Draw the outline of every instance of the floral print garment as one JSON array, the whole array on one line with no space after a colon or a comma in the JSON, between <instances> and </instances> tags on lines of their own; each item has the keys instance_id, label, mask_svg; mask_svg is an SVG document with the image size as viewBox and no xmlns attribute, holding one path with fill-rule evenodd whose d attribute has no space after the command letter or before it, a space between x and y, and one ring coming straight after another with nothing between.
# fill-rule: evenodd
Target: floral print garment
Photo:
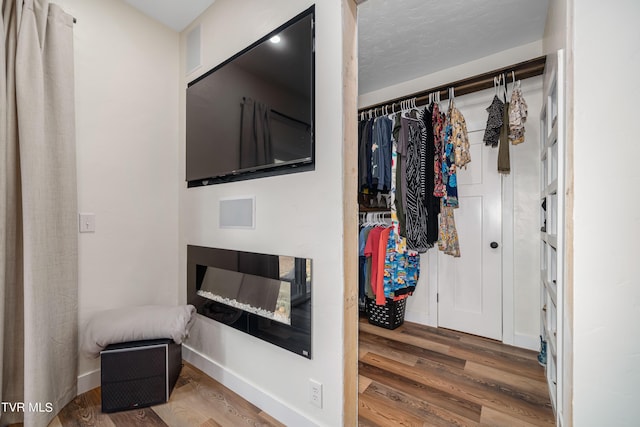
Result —
<instances>
[{"instance_id":1,"label":"floral print garment","mask_svg":"<svg viewBox=\"0 0 640 427\"><path fill-rule=\"evenodd\" d=\"M449 121L452 127L452 141L454 148L455 160L455 164L458 168L465 167L471 160L470 149L470 145L468 137L466 122L464 117L461 112L457 109L453 100L451 99L449 109Z\"/></svg>"},{"instance_id":2,"label":"floral print garment","mask_svg":"<svg viewBox=\"0 0 640 427\"><path fill-rule=\"evenodd\" d=\"M415 290L419 276L420 266L420 255L415 251L407 250L406 243L406 239L400 236L395 228L391 227L386 249L386 253L384 261L383 286L384 298L395 298L401 295L411 294Z\"/></svg>"},{"instance_id":3,"label":"floral print garment","mask_svg":"<svg viewBox=\"0 0 640 427\"><path fill-rule=\"evenodd\" d=\"M442 163L444 152L444 144L443 140L444 136L445 118L444 114L439 111L439 107L437 103L434 103L432 109L432 118L434 137L435 154L434 159L434 190L433 195L437 197L444 197L446 194L446 187L443 181Z\"/></svg>"},{"instance_id":4,"label":"floral print garment","mask_svg":"<svg viewBox=\"0 0 640 427\"><path fill-rule=\"evenodd\" d=\"M446 254L456 257L460 257L460 252L458 236L454 218L454 208L452 207L444 206L444 202L442 203L440 217L440 238L438 244L439 250L444 252Z\"/></svg>"},{"instance_id":5,"label":"floral print garment","mask_svg":"<svg viewBox=\"0 0 640 427\"><path fill-rule=\"evenodd\" d=\"M445 194L442 199L444 206L453 207L458 207L458 200L457 181L455 157L455 152L452 135L453 127L448 121L445 126L444 149L444 153L441 168L442 170L443 182L446 188Z\"/></svg>"},{"instance_id":6,"label":"floral print garment","mask_svg":"<svg viewBox=\"0 0 640 427\"><path fill-rule=\"evenodd\" d=\"M509 114L509 139L514 146L525 141L525 124L528 113L528 107L526 102L524 99L520 86L520 81L518 81L515 86L512 92L511 99L508 110Z\"/></svg>"}]
</instances>

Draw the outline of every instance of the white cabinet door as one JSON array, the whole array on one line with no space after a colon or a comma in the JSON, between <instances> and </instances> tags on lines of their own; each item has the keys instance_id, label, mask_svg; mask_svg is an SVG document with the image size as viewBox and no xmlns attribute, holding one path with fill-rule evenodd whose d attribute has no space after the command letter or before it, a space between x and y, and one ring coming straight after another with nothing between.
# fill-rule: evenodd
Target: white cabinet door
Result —
<instances>
[{"instance_id":1,"label":"white cabinet door","mask_svg":"<svg viewBox=\"0 0 640 427\"><path fill-rule=\"evenodd\" d=\"M497 170L497 148L487 147L482 140L484 129L469 130L472 160L467 169L458 170L459 209L455 209L455 219L460 245L461 257L457 259L438 251L438 326L465 332L502 341L502 286L501 273L502 269L501 214L501 178ZM498 245L495 249L491 247L492 242Z\"/></svg>"}]
</instances>

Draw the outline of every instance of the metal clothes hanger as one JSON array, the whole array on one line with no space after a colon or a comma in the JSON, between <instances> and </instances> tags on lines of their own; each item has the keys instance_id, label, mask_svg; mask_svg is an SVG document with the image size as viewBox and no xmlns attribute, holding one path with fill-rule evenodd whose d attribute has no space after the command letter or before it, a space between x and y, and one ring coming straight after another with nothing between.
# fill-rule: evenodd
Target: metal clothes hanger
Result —
<instances>
[{"instance_id":1,"label":"metal clothes hanger","mask_svg":"<svg viewBox=\"0 0 640 427\"><path fill-rule=\"evenodd\" d=\"M449 87L448 90L448 97L449 103L448 108L450 109L453 107L454 103L454 98L455 96L454 89L453 87Z\"/></svg>"}]
</instances>

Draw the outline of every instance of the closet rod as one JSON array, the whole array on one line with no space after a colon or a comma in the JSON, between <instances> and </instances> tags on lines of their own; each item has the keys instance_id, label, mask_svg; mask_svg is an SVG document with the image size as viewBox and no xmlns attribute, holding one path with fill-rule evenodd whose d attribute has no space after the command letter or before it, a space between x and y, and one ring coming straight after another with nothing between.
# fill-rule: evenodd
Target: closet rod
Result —
<instances>
[{"instance_id":1,"label":"closet rod","mask_svg":"<svg viewBox=\"0 0 640 427\"><path fill-rule=\"evenodd\" d=\"M501 74L507 74L507 81L509 80L511 72L513 71L517 80L521 80L541 75L543 74L546 60L546 56L541 56L530 60L504 67L488 72L429 89L414 93L413 94L392 99L380 103L374 104L358 109L358 113L386 106L391 110L394 105L396 111L401 108L400 102L416 98L416 105L424 105L428 103L430 93L440 92L440 100L448 99L448 89L453 87L457 97L463 95L494 87L493 78Z\"/></svg>"}]
</instances>

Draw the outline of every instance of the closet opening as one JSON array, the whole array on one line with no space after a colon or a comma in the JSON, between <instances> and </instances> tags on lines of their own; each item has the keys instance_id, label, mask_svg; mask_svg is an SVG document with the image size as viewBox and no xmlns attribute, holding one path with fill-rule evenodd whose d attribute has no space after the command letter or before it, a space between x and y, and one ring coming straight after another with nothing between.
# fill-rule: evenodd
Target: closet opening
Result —
<instances>
[{"instance_id":1,"label":"closet opening","mask_svg":"<svg viewBox=\"0 0 640 427\"><path fill-rule=\"evenodd\" d=\"M403 322L406 306L414 310L406 316L411 320L431 326L439 326L512 344L514 339L504 332L505 324L514 324L514 318L503 305L503 293L513 294L513 280L503 280L513 268L514 244L513 226L535 227L539 218L515 219L514 197L525 191L536 192L539 178L536 170L523 170L520 164L530 162L538 144L537 127L525 135L528 108L525 93L531 97L533 110L540 109L542 76L547 57L541 56L367 106L359 108L358 161L359 251L359 311L372 323L387 319L380 325L393 330ZM410 300L417 287L425 287L430 291L415 303ZM417 310L432 311L425 320L416 317ZM513 180L528 180L528 187L514 186ZM529 347L533 350L538 343L530 339ZM529 247L538 243L534 238L530 238ZM419 306L426 298L428 307ZM511 174L512 156L515 169Z\"/></svg>"},{"instance_id":2,"label":"closet opening","mask_svg":"<svg viewBox=\"0 0 640 427\"><path fill-rule=\"evenodd\" d=\"M447 49L460 49L448 37L447 25L454 17L410 0L397 15L376 0L368 0L359 6L358 188L359 258L359 418L364 425L393 425L389 420L409 422L492 423L498 419L537 424L555 420L544 368L540 364L542 330L540 281L541 183L539 114L544 103L543 78L547 58L540 47L546 13L546 2L528 16L539 23L530 42L488 50L484 58L461 56L458 63L442 55L442 66L395 81L389 76L398 69L378 57L385 55L389 63L420 62L420 49L429 51L432 64L440 59L433 40L446 41ZM531 417L525 419L505 407L492 406L491 399L512 399L486 390L491 382L514 387L530 378L536 389L524 391ZM411 24L424 19L423 36L408 42ZM531 6L517 0L520 14ZM458 389L459 395L448 394L447 384ZM396 25L387 27L380 14L391 13L385 19ZM523 403L514 398L512 405Z\"/></svg>"}]
</instances>

